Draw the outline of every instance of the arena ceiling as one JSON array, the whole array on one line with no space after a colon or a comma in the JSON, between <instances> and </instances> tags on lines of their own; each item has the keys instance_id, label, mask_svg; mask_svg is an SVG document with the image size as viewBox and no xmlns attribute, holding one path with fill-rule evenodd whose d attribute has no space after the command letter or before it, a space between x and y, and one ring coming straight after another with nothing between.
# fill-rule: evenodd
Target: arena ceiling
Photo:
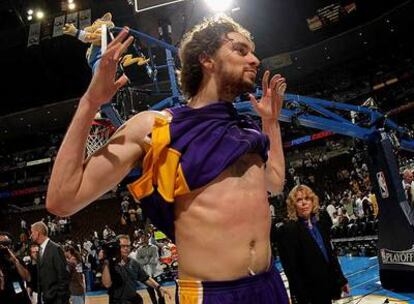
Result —
<instances>
[{"instance_id":1,"label":"arena ceiling","mask_svg":"<svg viewBox=\"0 0 414 304\"><path fill-rule=\"evenodd\" d=\"M231 14L233 18L251 31L255 38L257 53L263 59L263 65L275 71L282 72L294 87L308 81L308 76L314 71L362 56L368 50L382 49L385 44L413 43L411 30L413 26L413 1L393 0L389 1L363 0L235 0L235 7L240 7ZM27 19L27 9L36 4L44 8L49 17L61 14L61 1L51 0L0 0L0 63L3 73L1 84L0 131L0 141L31 134L36 130L46 131L62 128L67 125L75 108L77 98L82 95L89 82L91 74L84 58L86 46L71 37L59 37L42 40L38 46L27 47L27 37L30 23ZM172 43L176 45L185 31L210 13L202 0L189 0L173 5L142 13L136 14L128 0L74 0L80 9L92 8L92 21L108 11L112 12L115 24L119 26L126 25L157 37L159 22L170 22L172 26ZM331 22L318 29L310 30L310 23L317 27L318 23L312 23L312 17L318 14L335 14L332 10L332 4L341 6L340 20ZM142 85L151 83L148 79L142 81Z\"/></svg>"}]
</instances>

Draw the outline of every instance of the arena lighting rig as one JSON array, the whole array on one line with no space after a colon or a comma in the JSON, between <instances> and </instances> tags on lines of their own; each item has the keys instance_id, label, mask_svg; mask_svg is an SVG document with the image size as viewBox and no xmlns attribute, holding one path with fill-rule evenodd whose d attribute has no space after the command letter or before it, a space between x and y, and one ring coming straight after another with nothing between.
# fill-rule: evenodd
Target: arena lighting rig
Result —
<instances>
[{"instance_id":1,"label":"arena lighting rig","mask_svg":"<svg viewBox=\"0 0 414 304\"><path fill-rule=\"evenodd\" d=\"M299 126L331 131L338 134L358 138L364 141L368 148L369 157L368 162L371 183L377 199L380 211L379 216L378 260L380 267L380 280L383 287L398 292L414 292L414 271L414 207L408 203L402 184L395 152L396 148L414 152L414 142L412 131L398 125L389 118L395 115L414 108L414 103L392 110L385 114L365 106L358 106L291 94L285 94L285 102L279 120ZM176 78L174 56L177 52L177 48L136 30L130 30L130 34L139 39L146 41L148 45L156 45L165 48L167 64L163 66L151 66L154 69L167 67L172 95L153 106L152 110L160 110L182 104L184 100L179 91ZM239 98L234 104L238 112L257 116L250 103ZM263 94L258 88L255 93L258 99ZM111 30L117 32L122 28L115 28Z\"/></svg>"}]
</instances>

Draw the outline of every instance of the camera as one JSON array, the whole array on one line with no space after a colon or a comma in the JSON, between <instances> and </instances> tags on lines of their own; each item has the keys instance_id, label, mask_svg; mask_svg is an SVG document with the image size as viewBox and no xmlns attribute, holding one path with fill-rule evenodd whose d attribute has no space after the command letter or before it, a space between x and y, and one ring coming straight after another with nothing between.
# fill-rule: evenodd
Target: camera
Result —
<instances>
[{"instance_id":1,"label":"camera","mask_svg":"<svg viewBox=\"0 0 414 304\"><path fill-rule=\"evenodd\" d=\"M110 240L102 244L102 249L104 252L105 258L109 260L110 262L114 262L120 258L120 247L119 240L115 239L111 240Z\"/></svg>"},{"instance_id":2,"label":"camera","mask_svg":"<svg viewBox=\"0 0 414 304\"><path fill-rule=\"evenodd\" d=\"M9 257L9 253L8 249L11 248L12 244L11 240L0 240L0 258L2 261L8 257Z\"/></svg>"},{"instance_id":3,"label":"camera","mask_svg":"<svg viewBox=\"0 0 414 304\"><path fill-rule=\"evenodd\" d=\"M8 253L8 248L11 248L12 243L11 240L0 240L0 254L3 253Z\"/></svg>"}]
</instances>

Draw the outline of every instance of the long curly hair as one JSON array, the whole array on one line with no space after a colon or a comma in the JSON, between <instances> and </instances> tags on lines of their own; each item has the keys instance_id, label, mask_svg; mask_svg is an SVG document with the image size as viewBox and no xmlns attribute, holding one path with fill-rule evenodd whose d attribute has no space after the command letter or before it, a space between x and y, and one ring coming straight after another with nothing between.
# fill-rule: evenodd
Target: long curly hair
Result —
<instances>
[{"instance_id":1,"label":"long curly hair","mask_svg":"<svg viewBox=\"0 0 414 304\"><path fill-rule=\"evenodd\" d=\"M288 217L291 220L297 221L299 219L298 218L295 205L296 203L296 199L299 192L303 193L303 194L311 199L313 204L312 213L313 215L318 216L320 207L319 202L319 198L314 192L311 188L305 185L301 184L294 187L290 192L286 201L287 205L287 209Z\"/></svg>"},{"instance_id":2,"label":"long curly hair","mask_svg":"<svg viewBox=\"0 0 414 304\"><path fill-rule=\"evenodd\" d=\"M251 41L253 40L251 34L245 29L228 16L220 15L221 16L205 19L202 23L197 25L191 30L185 34L180 43L179 56L181 63L181 70L177 71L178 79L182 92L186 98L190 98L196 95L200 87L203 76L202 67L200 61L200 55L205 54L209 56L213 56L223 43L226 34L232 32L236 32L241 34Z\"/></svg>"}]
</instances>

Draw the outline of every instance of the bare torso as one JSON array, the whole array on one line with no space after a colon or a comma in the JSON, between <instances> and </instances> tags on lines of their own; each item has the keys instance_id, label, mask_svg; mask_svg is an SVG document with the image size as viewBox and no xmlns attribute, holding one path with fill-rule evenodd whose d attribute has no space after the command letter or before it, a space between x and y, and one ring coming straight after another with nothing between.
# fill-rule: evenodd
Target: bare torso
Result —
<instances>
[{"instance_id":1,"label":"bare torso","mask_svg":"<svg viewBox=\"0 0 414 304\"><path fill-rule=\"evenodd\" d=\"M242 157L212 182L204 187L189 194L176 199L175 208L175 232L179 258L179 279L206 280L231 280L262 272L268 268L271 256L269 237L271 220L265 184L264 164L258 154L247 154Z\"/></svg>"}]
</instances>

